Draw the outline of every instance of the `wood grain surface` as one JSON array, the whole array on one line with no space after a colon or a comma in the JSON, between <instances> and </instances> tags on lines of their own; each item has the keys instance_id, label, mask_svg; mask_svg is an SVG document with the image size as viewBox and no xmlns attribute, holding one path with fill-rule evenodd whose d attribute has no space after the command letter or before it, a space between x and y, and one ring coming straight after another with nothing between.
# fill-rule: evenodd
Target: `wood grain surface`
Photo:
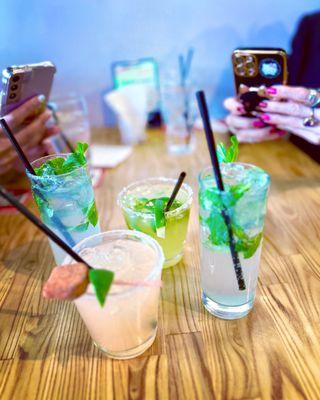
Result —
<instances>
[{"instance_id":1,"label":"wood grain surface","mask_svg":"<svg viewBox=\"0 0 320 400\"><path fill-rule=\"evenodd\" d=\"M254 309L247 317L236 321L225 321L215 318L205 311L201 304L197 193L197 176L200 170L210 162L202 133L197 134L197 151L192 155L175 157L167 155L161 131L149 132L148 142L135 148L131 157L118 168L108 171L103 184L95 193L103 229L107 230L126 226L115 200L122 187L137 179L153 176L177 177L181 170L185 170L195 193L183 263L163 272L163 286L161 297L158 334L154 345L141 356L128 362L108 359L95 348L73 304L65 302L48 301L41 298L41 288L54 264L47 239L20 215L0 215L0 400L139 399L248 399L320 399L320 167L286 140L250 145L240 145L240 160L258 165L271 174L271 185L259 282ZM113 136L106 130L100 130L95 137L97 142L114 142Z\"/></svg>"}]
</instances>

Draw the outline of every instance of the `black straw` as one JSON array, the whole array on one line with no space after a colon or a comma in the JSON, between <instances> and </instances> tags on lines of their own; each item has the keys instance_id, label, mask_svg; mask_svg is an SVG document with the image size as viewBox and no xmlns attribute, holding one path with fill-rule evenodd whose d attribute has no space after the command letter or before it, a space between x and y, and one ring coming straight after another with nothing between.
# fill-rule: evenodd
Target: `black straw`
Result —
<instances>
[{"instance_id":1,"label":"black straw","mask_svg":"<svg viewBox=\"0 0 320 400\"><path fill-rule=\"evenodd\" d=\"M165 212L168 212L170 209L179 191L186 176L186 174L185 172L181 172L181 173L174 188L169 200L165 209Z\"/></svg>"},{"instance_id":2,"label":"black straw","mask_svg":"<svg viewBox=\"0 0 320 400\"><path fill-rule=\"evenodd\" d=\"M32 213L23 205L11 194L7 191L0 185L0 195L4 198L11 204L19 211L32 223L39 229L48 237L75 260L75 261L83 263L90 269L93 268L68 245L61 239L48 227L38 218Z\"/></svg>"},{"instance_id":3,"label":"black straw","mask_svg":"<svg viewBox=\"0 0 320 400\"><path fill-rule=\"evenodd\" d=\"M215 145L214 136L211 128L209 114L206 102L205 95L203 91L198 91L196 94L198 105L203 123L207 141L209 151L214 173L217 186L220 192L224 192L224 186L223 182L220 168ZM222 211L222 216L227 227L229 239L230 250L233 262L239 290L245 290L246 288L241 265L238 253L236 250L236 245L232 230L231 219L229 215L228 211L225 206Z\"/></svg>"}]
</instances>

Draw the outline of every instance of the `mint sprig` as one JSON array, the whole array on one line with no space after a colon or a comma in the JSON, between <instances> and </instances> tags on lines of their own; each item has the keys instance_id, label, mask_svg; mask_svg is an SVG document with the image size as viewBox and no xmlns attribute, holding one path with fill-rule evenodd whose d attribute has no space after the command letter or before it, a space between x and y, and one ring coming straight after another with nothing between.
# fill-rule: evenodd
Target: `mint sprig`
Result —
<instances>
[{"instance_id":1,"label":"mint sprig","mask_svg":"<svg viewBox=\"0 0 320 400\"><path fill-rule=\"evenodd\" d=\"M90 269L89 274L89 280L92 284L94 288L97 299L102 308L103 307L105 303L106 297L110 289L112 282L114 278L114 272L108 270L100 269Z\"/></svg>"},{"instance_id":2,"label":"mint sprig","mask_svg":"<svg viewBox=\"0 0 320 400\"><path fill-rule=\"evenodd\" d=\"M238 156L238 144L239 144L236 136L232 136L230 140L231 142L230 146L227 149L223 143L219 143L217 146L217 153L218 159L220 163L225 163L234 162L237 160Z\"/></svg>"},{"instance_id":3,"label":"mint sprig","mask_svg":"<svg viewBox=\"0 0 320 400\"><path fill-rule=\"evenodd\" d=\"M220 192L216 186L199 192L199 200L202 208L206 210L210 210L210 214L207 218L201 217L201 223L207 225L210 231L208 239L213 246L229 246L229 236L227 227L224 219L222 213L224 209L232 209L250 188L250 184L246 183L240 183L235 185L230 185L224 184L225 188L224 192ZM242 253L245 259L251 258L258 248L262 239L262 232L259 233L252 237L248 236L243 229L235 224L231 219L232 230L236 241L236 250ZM227 149L223 143L218 143L217 150L218 158L220 163L225 163L236 162L238 155L238 140L234 135L231 139L231 144Z\"/></svg>"},{"instance_id":4,"label":"mint sprig","mask_svg":"<svg viewBox=\"0 0 320 400\"><path fill-rule=\"evenodd\" d=\"M169 197L163 197L151 199L143 198L136 198L134 201L133 208L135 211L154 215L154 220L152 223L152 228L156 235L161 238L165 238L166 219L165 210L169 200ZM183 204L178 200L176 198L169 210L174 210L179 207Z\"/></svg>"},{"instance_id":5,"label":"mint sprig","mask_svg":"<svg viewBox=\"0 0 320 400\"><path fill-rule=\"evenodd\" d=\"M84 143L78 142L75 149L73 153L69 154L67 158L58 157L47 161L39 167L35 169L36 175L41 176L60 175L71 172L78 167L85 166L87 162L85 154L88 148L88 144Z\"/></svg>"}]
</instances>

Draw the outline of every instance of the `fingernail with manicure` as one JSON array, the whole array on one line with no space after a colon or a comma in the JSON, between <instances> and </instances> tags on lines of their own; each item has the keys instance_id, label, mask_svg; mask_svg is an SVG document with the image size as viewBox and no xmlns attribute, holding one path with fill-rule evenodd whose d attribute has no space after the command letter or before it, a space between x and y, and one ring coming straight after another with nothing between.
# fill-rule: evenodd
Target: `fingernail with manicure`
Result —
<instances>
[{"instance_id":1,"label":"fingernail with manicure","mask_svg":"<svg viewBox=\"0 0 320 400\"><path fill-rule=\"evenodd\" d=\"M267 114L263 114L259 117L264 121L270 121L270 116Z\"/></svg>"},{"instance_id":2,"label":"fingernail with manicure","mask_svg":"<svg viewBox=\"0 0 320 400\"><path fill-rule=\"evenodd\" d=\"M270 87L266 89L266 90L269 95L273 95L277 94L277 89L273 87Z\"/></svg>"},{"instance_id":3,"label":"fingernail with manicure","mask_svg":"<svg viewBox=\"0 0 320 400\"><path fill-rule=\"evenodd\" d=\"M257 120L259 121L253 121L252 126L253 124L253 127L257 128L261 128L265 126L264 122Z\"/></svg>"},{"instance_id":4,"label":"fingernail with manicure","mask_svg":"<svg viewBox=\"0 0 320 400\"><path fill-rule=\"evenodd\" d=\"M269 105L265 102L260 102L258 105L259 108L265 108Z\"/></svg>"},{"instance_id":5,"label":"fingernail with manicure","mask_svg":"<svg viewBox=\"0 0 320 400\"><path fill-rule=\"evenodd\" d=\"M46 98L45 97L43 94L41 94L38 96L38 100L40 103L44 103Z\"/></svg>"}]
</instances>

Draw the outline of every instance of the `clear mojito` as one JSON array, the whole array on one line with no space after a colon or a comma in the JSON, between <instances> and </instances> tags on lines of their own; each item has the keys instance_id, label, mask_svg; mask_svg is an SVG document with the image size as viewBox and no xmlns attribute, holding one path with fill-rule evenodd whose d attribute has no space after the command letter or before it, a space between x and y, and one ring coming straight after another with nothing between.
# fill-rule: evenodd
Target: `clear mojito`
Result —
<instances>
[{"instance_id":1,"label":"clear mojito","mask_svg":"<svg viewBox=\"0 0 320 400\"><path fill-rule=\"evenodd\" d=\"M203 302L207 310L213 314L222 318L229 319L239 318L247 314L253 306L258 275L262 243L264 220L266 212L266 204L269 185L269 175L254 165L233 162L220 165L225 188L223 194L217 189L212 168L207 168L200 174L199 183L200 227L201 253L201 282L203 294ZM234 267L234 262L231 255L228 230L222 214L223 209L227 209L231 219L231 226L245 281L246 290L239 290Z\"/></svg>"},{"instance_id":2,"label":"clear mojito","mask_svg":"<svg viewBox=\"0 0 320 400\"><path fill-rule=\"evenodd\" d=\"M122 209L127 225L131 229L143 232L149 235L158 241L162 248L165 256L164 268L172 266L178 263L181 259L183 255L183 249L186 237L192 199L192 190L188 185L183 184L169 211L165 212L165 208L176 183L175 179L157 178L152 178L134 183L123 189L118 198L118 203Z\"/></svg>"},{"instance_id":3,"label":"clear mojito","mask_svg":"<svg viewBox=\"0 0 320 400\"><path fill-rule=\"evenodd\" d=\"M39 209L42 220L48 226L61 238L72 247L83 239L96 233L100 232L98 217L91 180L87 167L85 152L88 149L86 144L78 143L74 153L51 155L37 160L31 163L37 175L31 175L28 171L27 173L30 180L34 199ZM57 247L54 243L50 242L56 262L60 265L66 256L64 251Z\"/></svg>"},{"instance_id":4,"label":"clear mojito","mask_svg":"<svg viewBox=\"0 0 320 400\"><path fill-rule=\"evenodd\" d=\"M142 353L151 346L156 336L158 321L158 310L161 280L161 274L164 258L162 250L157 242L145 234L132 231L119 230L98 234L84 240L74 248L93 268L106 269L114 272L117 284L113 284L102 307L97 300L92 285L88 285L87 292L75 300L75 304L97 347L110 357L120 359L125 359L135 357ZM133 285L121 285L122 280L136 283ZM69 257L64 261L67 265L73 260Z\"/></svg>"}]
</instances>

